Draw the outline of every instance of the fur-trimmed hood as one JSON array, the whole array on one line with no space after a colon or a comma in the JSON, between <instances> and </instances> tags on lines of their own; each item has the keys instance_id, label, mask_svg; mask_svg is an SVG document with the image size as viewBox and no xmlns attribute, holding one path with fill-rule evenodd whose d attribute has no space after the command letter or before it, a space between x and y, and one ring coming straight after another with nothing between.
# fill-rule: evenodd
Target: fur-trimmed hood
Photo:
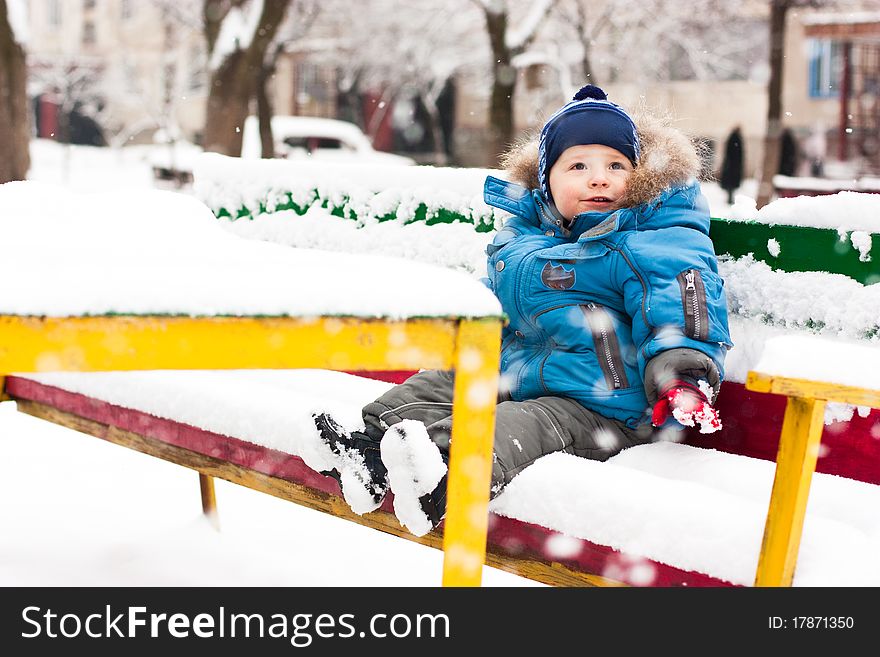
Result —
<instances>
[{"instance_id":1,"label":"fur-trimmed hood","mask_svg":"<svg viewBox=\"0 0 880 657\"><path fill-rule=\"evenodd\" d=\"M686 136L666 121L646 114L633 115L637 127L641 148L641 155L629 179L622 206L631 207L648 202L670 187L679 186L696 177L700 170L700 158L696 148ZM538 139L530 139L518 143L502 157L502 166L508 173L509 180L532 189L539 189L538 172Z\"/></svg>"}]
</instances>

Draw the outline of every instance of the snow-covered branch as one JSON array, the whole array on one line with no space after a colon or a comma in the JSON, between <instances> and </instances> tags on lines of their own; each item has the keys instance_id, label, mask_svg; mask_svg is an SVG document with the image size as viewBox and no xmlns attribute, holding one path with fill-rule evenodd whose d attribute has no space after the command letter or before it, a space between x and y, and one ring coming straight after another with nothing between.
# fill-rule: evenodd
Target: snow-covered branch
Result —
<instances>
[{"instance_id":1,"label":"snow-covered branch","mask_svg":"<svg viewBox=\"0 0 880 657\"><path fill-rule=\"evenodd\" d=\"M28 8L26 0L6 0L7 10L7 17L12 33L14 41L23 46L26 45L29 39L28 18Z\"/></svg>"},{"instance_id":2,"label":"snow-covered branch","mask_svg":"<svg viewBox=\"0 0 880 657\"><path fill-rule=\"evenodd\" d=\"M250 45L256 34L263 11L264 0L253 0L245 5L231 7L221 22L218 34L209 59L209 70L214 71L221 65L226 57L238 50L246 50Z\"/></svg>"},{"instance_id":3,"label":"snow-covered branch","mask_svg":"<svg viewBox=\"0 0 880 657\"><path fill-rule=\"evenodd\" d=\"M519 24L514 28L509 27L505 36L505 44L512 52L518 52L528 47L531 42L535 39L538 29L541 25L549 12L558 0L536 0L530 7L529 11Z\"/></svg>"}]
</instances>

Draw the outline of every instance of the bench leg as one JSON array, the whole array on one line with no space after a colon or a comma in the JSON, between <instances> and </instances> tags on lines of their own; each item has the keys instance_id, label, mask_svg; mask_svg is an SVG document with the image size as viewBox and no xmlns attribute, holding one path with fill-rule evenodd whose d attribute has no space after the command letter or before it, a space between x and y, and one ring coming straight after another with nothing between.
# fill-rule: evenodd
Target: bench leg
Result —
<instances>
[{"instance_id":1,"label":"bench leg","mask_svg":"<svg viewBox=\"0 0 880 657\"><path fill-rule=\"evenodd\" d=\"M453 417L443 546L444 554L443 586L480 586L485 559L488 524L488 508L499 372L500 321L487 321L462 321L459 325L455 350L455 380L453 396Z\"/></svg>"},{"instance_id":2,"label":"bench leg","mask_svg":"<svg viewBox=\"0 0 880 657\"><path fill-rule=\"evenodd\" d=\"M217 509L214 482L214 478L208 475L199 473L199 480L203 514L208 518L214 528L219 530L219 519Z\"/></svg>"},{"instance_id":3,"label":"bench leg","mask_svg":"<svg viewBox=\"0 0 880 657\"><path fill-rule=\"evenodd\" d=\"M755 586L791 586L798 553L811 481L815 469L824 422L825 401L820 400L788 397L778 451L776 469L755 582Z\"/></svg>"}]
</instances>

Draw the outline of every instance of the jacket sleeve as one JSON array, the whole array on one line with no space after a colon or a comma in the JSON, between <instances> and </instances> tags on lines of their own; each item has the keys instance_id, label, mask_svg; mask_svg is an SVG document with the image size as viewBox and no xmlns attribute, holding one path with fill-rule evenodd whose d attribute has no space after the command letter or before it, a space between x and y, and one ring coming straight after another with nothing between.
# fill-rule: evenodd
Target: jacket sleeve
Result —
<instances>
[{"instance_id":1,"label":"jacket sleeve","mask_svg":"<svg viewBox=\"0 0 880 657\"><path fill-rule=\"evenodd\" d=\"M645 377L647 364L659 354L671 350L693 350L711 359L719 382L724 372L723 366L726 352L732 345L728 329L727 308L722 279L718 274L716 257L709 237L701 231L680 225L656 230L635 232L621 244L621 256L618 263L618 280L622 287L625 308L632 320L633 341L637 348L639 371L648 390L652 384ZM654 371L668 372L674 359ZM684 359L685 369L693 369L693 359ZM712 367L706 364L707 378Z\"/></svg>"}]
</instances>

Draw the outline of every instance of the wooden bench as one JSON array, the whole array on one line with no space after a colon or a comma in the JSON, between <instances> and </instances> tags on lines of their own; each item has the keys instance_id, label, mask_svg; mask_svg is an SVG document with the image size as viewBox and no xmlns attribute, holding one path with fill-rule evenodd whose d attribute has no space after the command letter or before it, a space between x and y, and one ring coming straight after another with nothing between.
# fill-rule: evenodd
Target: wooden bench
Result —
<instances>
[{"instance_id":1,"label":"wooden bench","mask_svg":"<svg viewBox=\"0 0 880 657\"><path fill-rule=\"evenodd\" d=\"M6 229L7 266L16 271L17 282L0 293L0 374L52 371L112 371L179 369L312 368L369 370L439 368L456 370L453 410L456 446L450 461L444 584L479 585L484 551L502 314L497 300L478 282L447 270L394 266L405 280L396 286L395 298L364 311L363 297L386 281L388 263L364 256L357 271L344 275L351 259L325 254L298 253L272 245L233 238L216 226L207 208L191 198L154 191L132 200L125 217L120 218L117 196L78 196L64 190L21 183L0 188L0 227ZM211 477L219 471L217 461L199 461L204 508L210 513L214 506ZM293 295L289 289L305 280L314 285L316 272L332 274L319 282L322 295ZM191 455L168 448L162 457L194 465ZM164 286L165 301L158 302L164 312L156 312L155 288ZM96 272L93 261L116 263L112 271ZM169 233L177 238L176 250L167 246ZM226 284L232 266L237 285ZM149 453L161 454L155 444ZM52 275L57 266L64 276ZM155 257L164 256L158 269Z\"/></svg>"},{"instance_id":2,"label":"wooden bench","mask_svg":"<svg viewBox=\"0 0 880 657\"><path fill-rule=\"evenodd\" d=\"M0 371L11 372L161 369L334 368L340 366L374 369L422 366L456 370L453 412L458 427L452 433L457 446L450 458L448 507L443 549L451 558L445 559L443 581L447 585L479 585L485 545L487 513L474 513L474 508L487 507L500 335L499 318L397 321L329 318L194 318L136 317L62 318L0 315ZM199 471L203 509L208 515L216 512L212 477L218 476L254 489L292 499L316 499L303 488L289 485L289 481L212 456L223 442L215 440L199 452L128 431L113 423L95 424L85 413L69 414L58 400L47 405L28 398L26 380L14 378L4 384L5 398L17 400L19 409ZM330 504L324 499L324 508L346 515L340 504ZM115 345L126 345L121 354ZM234 343L248 346L230 348Z\"/></svg>"},{"instance_id":3,"label":"wooden bench","mask_svg":"<svg viewBox=\"0 0 880 657\"><path fill-rule=\"evenodd\" d=\"M559 533L541 526L503 516L472 512L478 504L485 510L492 410L463 407L463 389L456 388L456 446L450 466L449 514L442 527L419 540L403 531L391 512L390 499L377 512L363 516L353 514L341 498L336 483L312 470L298 457L121 406L37 383L24 376L7 376L3 390L23 411L198 471L204 512L210 515L217 512L213 491L214 476L434 547L445 546L444 584L478 584L484 548L488 564L553 585L588 585L645 584L618 569L616 577L607 577L609 566L626 559L628 555L598 543L578 538L577 548L562 556L547 547ZM481 380L485 391L495 389L499 318L444 318L398 322L352 318L182 318L155 316L63 317L0 315L0 373L59 370L325 367L330 369L411 371L418 367L452 367L466 374L457 378L461 387L467 387L467 365L474 353L484 354L470 377ZM768 527L786 527L784 568L780 568L778 540L766 541L756 582L789 584L797 548L798 512L803 522L803 492L794 504L786 503L782 492L775 492L768 515ZM730 584L721 578L647 559L655 573L652 585L721 586ZM789 453L800 439L798 430L783 431L780 454ZM472 457L481 463L483 475L464 477L462 463ZM856 479L880 483L876 459ZM796 488L802 491L816 463L798 470ZM770 397L779 393L774 388L749 386L745 393ZM736 419L735 404L721 410L726 423ZM723 443L724 431L716 444L691 436L691 443L714 447ZM814 403L811 419L811 441L819 430ZM835 465L836 473L853 476L846 463ZM778 425L765 421L762 431L778 431ZM751 433L747 419L740 425L743 433ZM399 350L402 337L413 350ZM851 400L850 393L830 400ZM732 399L726 390L720 400Z\"/></svg>"},{"instance_id":4,"label":"wooden bench","mask_svg":"<svg viewBox=\"0 0 880 657\"><path fill-rule=\"evenodd\" d=\"M354 515L342 499L335 482L313 471L297 456L265 448L248 441L216 433L139 410L103 401L97 397L73 392L21 376L8 377L5 386L8 395L18 402L18 410L187 467L199 472L204 512L211 518L215 512L212 478L217 477L435 548L443 547L444 526L424 537L416 538L399 527L388 498L379 511L362 516ZM522 520L493 514L489 517L486 564L551 585L645 585L637 569L631 573L625 565L633 556L592 541L566 538L567 554L559 555L551 546L561 535L556 531ZM727 586L725 579L650 559L638 559L639 567L652 570L652 586ZM778 492L767 513L769 519L782 518L793 512L780 503ZM801 438L789 432L787 442L780 443L779 454L791 452L791 443ZM795 482L812 471L799 470L785 480ZM866 398L846 396L850 403L863 403ZM194 388L192 403L203 402ZM773 561L761 556L763 570ZM663 443L639 449L660 449ZM769 391L757 394L779 396ZM689 523L697 527L699 518Z\"/></svg>"}]
</instances>

